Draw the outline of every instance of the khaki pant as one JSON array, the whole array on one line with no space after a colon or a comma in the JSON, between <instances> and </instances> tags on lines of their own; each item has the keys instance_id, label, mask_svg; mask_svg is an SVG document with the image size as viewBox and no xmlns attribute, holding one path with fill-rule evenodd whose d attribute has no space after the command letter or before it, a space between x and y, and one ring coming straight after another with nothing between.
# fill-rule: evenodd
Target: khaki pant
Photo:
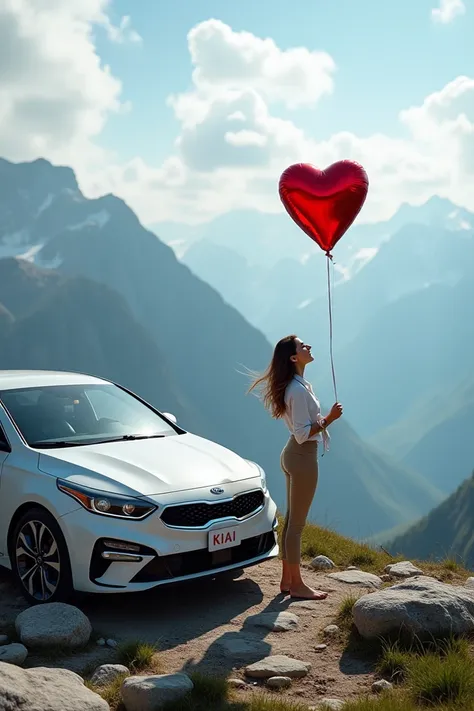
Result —
<instances>
[{"instance_id":1,"label":"khaki pant","mask_svg":"<svg viewBox=\"0 0 474 711\"><path fill-rule=\"evenodd\" d=\"M281 467L286 476L287 494L287 512L282 534L282 559L287 560L289 564L296 564L300 562L301 554L301 537L318 482L318 476L317 441L308 441L299 445L292 435L281 454Z\"/></svg>"}]
</instances>

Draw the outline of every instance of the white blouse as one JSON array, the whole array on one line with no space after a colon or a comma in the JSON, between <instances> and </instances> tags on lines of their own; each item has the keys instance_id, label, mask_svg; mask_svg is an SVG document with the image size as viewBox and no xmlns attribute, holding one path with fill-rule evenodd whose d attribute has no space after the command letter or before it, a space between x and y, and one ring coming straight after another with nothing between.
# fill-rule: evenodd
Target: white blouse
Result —
<instances>
[{"instance_id":1,"label":"white blouse","mask_svg":"<svg viewBox=\"0 0 474 711\"><path fill-rule=\"evenodd\" d=\"M323 441L325 449L329 449L329 433L325 430L309 438L310 431L313 424L318 422L322 419L320 403L316 397L310 383L306 379L296 374L287 387L285 395L286 410L283 418L290 432L295 438L299 445L307 441Z\"/></svg>"}]
</instances>

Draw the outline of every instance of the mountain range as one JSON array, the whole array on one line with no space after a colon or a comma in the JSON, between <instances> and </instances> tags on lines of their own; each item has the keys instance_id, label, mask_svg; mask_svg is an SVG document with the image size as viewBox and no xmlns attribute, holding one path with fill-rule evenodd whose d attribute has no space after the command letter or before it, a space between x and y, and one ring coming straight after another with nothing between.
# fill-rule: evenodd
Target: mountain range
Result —
<instances>
[{"instance_id":1,"label":"mountain range","mask_svg":"<svg viewBox=\"0 0 474 711\"><path fill-rule=\"evenodd\" d=\"M474 531L472 523L472 513L474 509L474 475L466 480L453 494L427 516L418 522L401 535L388 543L392 553L400 553L409 558L441 560L450 558L464 565L469 569L474 569Z\"/></svg>"},{"instance_id":2,"label":"mountain range","mask_svg":"<svg viewBox=\"0 0 474 711\"><path fill-rule=\"evenodd\" d=\"M1 160L0 165L0 257L0 353L0 367L35 367L79 370L119 380L162 409L175 413L183 427L219 442L264 465L273 496L281 507L284 501L284 480L279 468L279 454L287 436L283 425L272 421L255 397L246 396L246 370L261 370L269 361L272 349L267 339L215 290L178 261L174 251L144 227L127 205L111 194L91 201L84 197L71 170L42 161L14 164ZM362 441L346 421L334 425L332 450L321 460L321 482L310 518L333 526L341 532L360 537L418 518L440 502L442 493L418 474Z\"/></svg>"}]
</instances>

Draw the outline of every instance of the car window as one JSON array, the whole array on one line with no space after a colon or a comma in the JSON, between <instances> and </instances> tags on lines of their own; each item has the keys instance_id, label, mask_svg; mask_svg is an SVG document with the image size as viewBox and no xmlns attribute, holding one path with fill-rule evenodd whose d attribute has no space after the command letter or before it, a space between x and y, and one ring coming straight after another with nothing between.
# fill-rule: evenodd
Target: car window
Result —
<instances>
[{"instance_id":1,"label":"car window","mask_svg":"<svg viewBox=\"0 0 474 711\"><path fill-rule=\"evenodd\" d=\"M10 447L8 441L1 425L0 426L0 451L9 451Z\"/></svg>"},{"instance_id":2,"label":"car window","mask_svg":"<svg viewBox=\"0 0 474 711\"><path fill-rule=\"evenodd\" d=\"M0 396L5 407L28 443L33 446L66 443L72 446L125 438L131 439L176 434L177 430L159 415L135 397L112 384L51 386L4 391Z\"/></svg>"}]
</instances>

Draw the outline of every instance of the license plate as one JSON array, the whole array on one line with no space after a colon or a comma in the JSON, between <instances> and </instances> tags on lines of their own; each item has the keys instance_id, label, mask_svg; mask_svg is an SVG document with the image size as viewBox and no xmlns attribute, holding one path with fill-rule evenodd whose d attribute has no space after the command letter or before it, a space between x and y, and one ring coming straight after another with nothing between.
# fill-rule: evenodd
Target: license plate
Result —
<instances>
[{"instance_id":1,"label":"license plate","mask_svg":"<svg viewBox=\"0 0 474 711\"><path fill-rule=\"evenodd\" d=\"M216 529L209 532L209 537L208 541L209 551L216 551L240 545L241 541L239 531L237 527L232 528Z\"/></svg>"}]
</instances>

